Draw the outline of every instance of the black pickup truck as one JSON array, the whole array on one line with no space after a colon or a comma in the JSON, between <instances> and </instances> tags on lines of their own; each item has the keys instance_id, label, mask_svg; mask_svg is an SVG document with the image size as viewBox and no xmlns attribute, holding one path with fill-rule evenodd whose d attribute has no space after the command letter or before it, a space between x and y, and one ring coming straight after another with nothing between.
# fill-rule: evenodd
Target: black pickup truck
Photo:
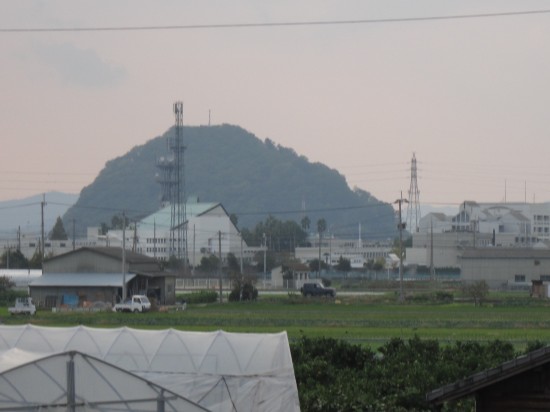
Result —
<instances>
[{"instance_id":1,"label":"black pickup truck","mask_svg":"<svg viewBox=\"0 0 550 412\"><path fill-rule=\"evenodd\" d=\"M336 292L334 288L326 287L319 283L304 283L301 289L302 296L317 296L334 297L336 296Z\"/></svg>"}]
</instances>

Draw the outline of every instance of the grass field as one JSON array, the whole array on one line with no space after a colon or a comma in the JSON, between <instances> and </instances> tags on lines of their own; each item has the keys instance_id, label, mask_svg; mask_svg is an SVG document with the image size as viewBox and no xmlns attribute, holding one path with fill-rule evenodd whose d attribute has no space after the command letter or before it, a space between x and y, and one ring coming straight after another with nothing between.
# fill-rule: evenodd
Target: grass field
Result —
<instances>
[{"instance_id":1,"label":"grass field","mask_svg":"<svg viewBox=\"0 0 550 412\"><path fill-rule=\"evenodd\" d=\"M394 337L408 338L417 335L422 338L431 338L446 342L470 340L490 340L499 339L513 342L518 348L533 340L550 342L550 302L532 299L527 296L517 296L495 295L481 307L475 307L472 302L465 301L449 303L396 302L393 294L376 297L340 297L336 301L321 299L305 299L300 296L274 295L262 295L256 303L218 303L189 305L186 311L169 313L152 312L143 314L100 312L91 313L74 311L57 313L41 310L33 317L9 317L6 308L0 308L0 317L4 324L16 324L29 323L45 326L72 326L81 324L96 327L119 327L124 326L153 329L172 328L193 331L211 331L221 329L234 332L256 332L261 333L287 331L291 340L304 335L311 337L329 337L372 346L377 346Z\"/></svg>"}]
</instances>

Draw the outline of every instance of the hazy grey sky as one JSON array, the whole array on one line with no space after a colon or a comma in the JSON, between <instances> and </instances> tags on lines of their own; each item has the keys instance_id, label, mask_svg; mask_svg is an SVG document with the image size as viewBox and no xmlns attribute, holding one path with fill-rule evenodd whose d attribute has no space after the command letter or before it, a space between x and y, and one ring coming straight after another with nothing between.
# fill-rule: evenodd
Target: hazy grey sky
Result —
<instances>
[{"instance_id":1,"label":"hazy grey sky","mask_svg":"<svg viewBox=\"0 0 550 412\"><path fill-rule=\"evenodd\" d=\"M316 162L322 162L345 175L350 186L365 189L381 200L392 202L401 194L408 196L411 156L416 153L421 203L450 204L465 200L496 201L550 201L550 13L540 14L446 20L308 26L169 30L58 32L0 32L0 134L0 201L55 190L77 193L94 179L106 162L163 133L175 122L171 106L176 99L184 101L184 125L207 124L210 109L212 124L237 124L263 139L268 138ZM128 0L3 0L0 4L0 29L120 27L410 18L509 12L550 9L550 2L530 0L459 1L319 0L236 1Z\"/></svg>"}]
</instances>

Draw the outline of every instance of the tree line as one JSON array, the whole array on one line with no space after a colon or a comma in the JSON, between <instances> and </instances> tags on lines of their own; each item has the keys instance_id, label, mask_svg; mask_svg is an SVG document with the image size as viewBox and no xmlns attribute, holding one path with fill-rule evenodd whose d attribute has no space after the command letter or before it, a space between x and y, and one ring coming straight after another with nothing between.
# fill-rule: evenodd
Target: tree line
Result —
<instances>
[{"instance_id":1,"label":"tree line","mask_svg":"<svg viewBox=\"0 0 550 412\"><path fill-rule=\"evenodd\" d=\"M469 376L477 372L497 366L520 355L544 346L540 341L531 342L523 353L516 352L511 343L497 340L487 342L459 341L453 344L442 344L435 340L423 340L416 336L408 340L395 338L382 345L375 351L367 347L331 338L310 338L304 336L290 345L299 395L301 410L305 412L370 411L431 411L431 406L426 400L426 393ZM444 406L443 411L475 411L473 399L467 397Z\"/></svg>"}]
</instances>

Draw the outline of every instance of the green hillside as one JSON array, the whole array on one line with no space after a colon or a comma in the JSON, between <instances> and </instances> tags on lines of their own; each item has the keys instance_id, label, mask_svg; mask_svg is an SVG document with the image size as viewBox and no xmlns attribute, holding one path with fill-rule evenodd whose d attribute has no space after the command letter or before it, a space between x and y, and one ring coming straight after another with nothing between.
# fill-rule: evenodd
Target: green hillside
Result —
<instances>
[{"instance_id":1,"label":"green hillside","mask_svg":"<svg viewBox=\"0 0 550 412\"><path fill-rule=\"evenodd\" d=\"M331 232L352 237L358 237L358 226L361 222L363 238L389 238L395 233L394 214L391 205L379 202L367 192L350 189L342 175L320 163L312 163L292 150L275 144L268 139L262 141L252 134L239 127L228 125L215 126L184 127L183 133L186 150L184 159L185 167L185 183L188 196L197 196L203 202L221 202L229 213L237 215L239 227L252 227L270 215L283 220L293 219L300 223L302 216L302 201L306 203L306 214L311 222L311 230L315 229L317 220L324 217ZM93 183L83 189L76 204L67 211L63 218L66 226L74 217L79 233L84 233L86 227L109 223L113 215L125 210L130 219L137 219L158 209L160 200L160 186L156 181L156 163L159 158L168 154L167 138L175 133L171 128L165 135L153 139L143 145L134 147L127 154L109 161Z\"/></svg>"}]
</instances>

